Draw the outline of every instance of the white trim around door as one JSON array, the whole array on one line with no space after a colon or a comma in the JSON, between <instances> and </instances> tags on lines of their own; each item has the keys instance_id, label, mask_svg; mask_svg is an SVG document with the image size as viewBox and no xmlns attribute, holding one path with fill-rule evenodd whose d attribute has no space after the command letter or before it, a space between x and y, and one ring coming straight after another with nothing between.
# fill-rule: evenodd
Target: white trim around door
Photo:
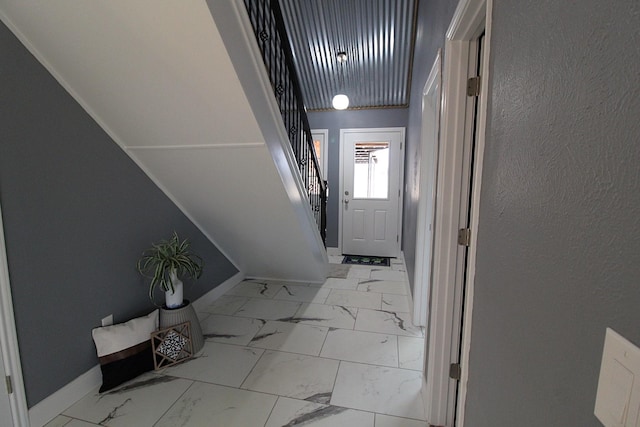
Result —
<instances>
[{"instance_id":1,"label":"white trim around door","mask_svg":"<svg viewBox=\"0 0 640 427\"><path fill-rule=\"evenodd\" d=\"M344 209L367 210L367 213L362 215L362 221L357 222L358 229L366 230L360 234L367 234L368 238L354 244L358 248L364 248L368 239L374 242L375 249L381 253L350 253L354 255L368 255L397 257L401 255L402 236L401 235L403 204L405 127L391 127L389 128L368 128L340 129L339 194L339 215L338 238L340 250L345 254L345 218ZM362 152L356 151L356 147L365 146L371 144L388 144L388 149L384 150L389 159L388 185L386 195L379 199L377 195L359 197L357 194L352 194L356 189L345 190L346 177L344 172L348 168L353 176L354 162L347 166L344 152L346 145L353 143L352 158L348 162L353 162ZM385 211L388 207L390 213L388 218L394 218L391 222L380 219L386 216ZM364 138L363 142L354 142L360 135ZM369 217L371 212L375 216L375 220ZM385 207L377 205L380 203L387 203ZM393 202L394 213L390 207ZM347 196L344 191L351 191Z\"/></svg>"},{"instance_id":2,"label":"white trim around door","mask_svg":"<svg viewBox=\"0 0 640 427\"><path fill-rule=\"evenodd\" d=\"M15 427L29 426L29 419L18 345L12 301L7 258L1 208L0 209L0 321L0 350L2 354L3 364L3 368L5 375L11 377L12 392L8 396L11 409L11 416ZM3 383L0 387L4 387Z\"/></svg>"},{"instance_id":3,"label":"white trim around door","mask_svg":"<svg viewBox=\"0 0 640 427\"><path fill-rule=\"evenodd\" d=\"M414 292L413 321L415 325L426 326L429 307L433 260L433 239L439 144L439 126L441 102L441 92L442 70L441 51L439 50L423 90L422 107L422 118L420 144L421 153L420 158L419 185L420 191L418 203L417 224L417 233L415 253Z\"/></svg>"},{"instance_id":4,"label":"white trim around door","mask_svg":"<svg viewBox=\"0 0 640 427\"><path fill-rule=\"evenodd\" d=\"M471 338L471 327L478 213L484 146L488 77L487 68L491 35L491 12L492 0L460 0L448 30L445 44L441 133L435 222L433 275L425 372L426 384L424 392L427 420L430 424L463 427L469 352ZM482 32L486 33L482 60L484 64L480 98L476 117L478 133L476 138L474 176L470 177L469 163L473 124L469 119L472 115L473 105L468 101L466 92L468 76L475 72L476 58L473 53ZM471 238L466 261L467 274L465 284L465 249L457 244L458 231L470 208L472 213L470 222ZM459 383L449 378L450 363L461 363L462 373ZM474 179L469 207L469 187L470 178ZM464 292L464 324L462 317ZM462 327L463 339L459 338Z\"/></svg>"}]
</instances>

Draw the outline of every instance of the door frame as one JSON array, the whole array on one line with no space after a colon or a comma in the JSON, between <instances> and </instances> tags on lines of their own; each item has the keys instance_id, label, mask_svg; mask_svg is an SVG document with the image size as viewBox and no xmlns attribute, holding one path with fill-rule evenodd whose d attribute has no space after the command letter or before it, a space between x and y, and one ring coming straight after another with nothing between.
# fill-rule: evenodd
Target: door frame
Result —
<instances>
[{"instance_id":1,"label":"door frame","mask_svg":"<svg viewBox=\"0 0 640 427\"><path fill-rule=\"evenodd\" d=\"M417 225L417 233L415 255L413 321L415 326L426 326L429 308L431 283L432 283L434 228L438 159L440 136L440 118L442 98L442 53L439 49L423 90L422 103L422 118L420 144L421 156L419 182L420 193L418 202ZM425 104L433 90L437 91L435 110L431 112L425 111ZM428 170L425 161L427 150L432 150L433 158L432 170ZM435 129L426 128L427 116L430 112L434 114L433 121ZM432 147L427 146L429 139L428 132L436 136Z\"/></svg>"},{"instance_id":2,"label":"door frame","mask_svg":"<svg viewBox=\"0 0 640 427\"><path fill-rule=\"evenodd\" d=\"M9 395L9 401L11 406L13 423L14 426L29 426L28 410L25 391L19 352L12 301L4 233L4 228L2 220L2 212L0 206L0 349L4 363L3 367L6 375L11 376L13 393ZM5 384L0 384L2 388Z\"/></svg>"},{"instance_id":3,"label":"door frame","mask_svg":"<svg viewBox=\"0 0 640 427\"><path fill-rule=\"evenodd\" d=\"M345 136L350 133L396 132L400 133L402 141L400 149L399 174L399 188L397 229L398 235L398 253L401 254L402 242L402 229L404 185L404 155L406 132L405 127L389 127L385 128L352 128L340 129L339 152L339 185L338 189L339 193L338 210L339 208L338 225L338 249L342 252L343 236L343 186L344 182L343 175L344 160L343 151Z\"/></svg>"},{"instance_id":4,"label":"door frame","mask_svg":"<svg viewBox=\"0 0 640 427\"><path fill-rule=\"evenodd\" d=\"M328 129L311 129L311 135L322 135L323 139L321 145L320 151L321 151L320 155L321 159L320 160L321 174L323 180L328 181Z\"/></svg>"},{"instance_id":5,"label":"door frame","mask_svg":"<svg viewBox=\"0 0 640 427\"><path fill-rule=\"evenodd\" d=\"M433 285L431 291L431 308L428 337L425 343L426 364L425 369L426 385L423 393L428 422L437 425L452 426L455 420L457 427L463 426L469 368L468 364L471 335L476 249L483 157L484 153L489 74L488 66L490 53L492 0L460 0L446 34L443 77L441 132L434 239ZM477 39L484 30L485 34L481 90L477 113L478 129L476 140L476 154L473 177L469 177L469 158L473 123L469 121L472 109L466 95L467 80L471 73L475 73L474 61L470 54L477 44ZM464 249L457 244L458 230L466 219L467 209L471 209L472 215L470 222L471 238L466 261L467 272L465 281L465 264ZM461 363L461 380L457 383L449 378L449 367L450 363ZM473 178L473 187L469 207L464 199L468 197L469 178ZM463 318L462 296L464 291L464 321Z\"/></svg>"}]
</instances>

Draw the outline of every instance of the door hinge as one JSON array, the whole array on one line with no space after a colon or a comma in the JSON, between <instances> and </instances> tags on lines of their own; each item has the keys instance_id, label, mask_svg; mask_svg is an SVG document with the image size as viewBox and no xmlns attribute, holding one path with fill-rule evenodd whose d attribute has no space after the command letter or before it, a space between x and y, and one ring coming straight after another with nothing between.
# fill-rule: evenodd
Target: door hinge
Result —
<instances>
[{"instance_id":1,"label":"door hinge","mask_svg":"<svg viewBox=\"0 0 640 427\"><path fill-rule=\"evenodd\" d=\"M5 376L6 386L7 390L7 394L12 394L13 392L12 381L11 376Z\"/></svg>"},{"instance_id":2,"label":"door hinge","mask_svg":"<svg viewBox=\"0 0 640 427\"><path fill-rule=\"evenodd\" d=\"M450 366L449 376L451 379L458 380L458 382L461 378L461 367L459 363L451 363Z\"/></svg>"},{"instance_id":3,"label":"door hinge","mask_svg":"<svg viewBox=\"0 0 640 427\"><path fill-rule=\"evenodd\" d=\"M399 242L399 235L397 235L397 240L396 238L398 244Z\"/></svg>"},{"instance_id":4,"label":"door hinge","mask_svg":"<svg viewBox=\"0 0 640 427\"><path fill-rule=\"evenodd\" d=\"M469 78L467 84L467 95L471 97L475 97L479 96L480 92L480 87L481 81L480 76L476 76L476 77Z\"/></svg>"},{"instance_id":5,"label":"door hinge","mask_svg":"<svg viewBox=\"0 0 640 427\"><path fill-rule=\"evenodd\" d=\"M469 228L462 228L464 229L459 229L458 236L458 243L459 245L468 247L470 245L470 241L471 233Z\"/></svg>"}]
</instances>

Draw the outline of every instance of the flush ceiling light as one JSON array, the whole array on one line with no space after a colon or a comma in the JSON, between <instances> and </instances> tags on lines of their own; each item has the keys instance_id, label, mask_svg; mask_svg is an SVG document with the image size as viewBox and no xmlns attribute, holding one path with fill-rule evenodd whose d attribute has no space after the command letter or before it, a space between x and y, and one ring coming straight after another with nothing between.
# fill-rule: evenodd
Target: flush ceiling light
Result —
<instances>
[{"instance_id":1,"label":"flush ceiling light","mask_svg":"<svg viewBox=\"0 0 640 427\"><path fill-rule=\"evenodd\" d=\"M338 94L333 97L332 102L332 106L337 110L343 110L349 107L349 99L347 95L343 94Z\"/></svg>"},{"instance_id":2,"label":"flush ceiling light","mask_svg":"<svg viewBox=\"0 0 640 427\"><path fill-rule=\"evenodd\" d=\"M349 97L341 92L333 97L332 102L332 106L337 110L344 110L348 108L349 104ZM342 78L342 87L344 87L344 76L343 65L347 59L347 53L342 51L337 53L337 59L340 68L339 72Z\"/></svg>"}]
</instances>

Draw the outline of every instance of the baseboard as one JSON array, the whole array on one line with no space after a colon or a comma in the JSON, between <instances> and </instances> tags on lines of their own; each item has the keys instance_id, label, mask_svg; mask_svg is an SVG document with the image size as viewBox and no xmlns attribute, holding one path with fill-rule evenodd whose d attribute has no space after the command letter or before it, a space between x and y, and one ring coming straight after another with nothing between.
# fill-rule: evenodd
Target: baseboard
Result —
<instances>
[{"instance_id":1,"label":"baseboard","mask_svg":"<svg viewBox=\"0 0 640 427\"><path fill-rule=\"evenodd\" d=\"M213 289L202 296L193 302L193 306L196 311L202 311L202 309L209 305L219 298L229 290L242 281L245 277L244 273L239 272L220 284Z\"/></svg>"},{"instance_id":2,"label":"baseboard","mask_svg":"<svg viewBox=\"0 0 640 427\"><path fill-rule=\"evenodd\" d=\"M62 388L29 409L30 427L42 427L70 406L100 385L102 380L100 366L96 365L88 371L78 377Z\"/></svg>"},{"instance_id":3,"label":"baseboard","mask_svg":"<svg viewBox=\"0 0 640 427\"><path fill-rule=\"evenodd\" d=\"M42 427L65 410L74 403L102 384L102 377L100 366L96 365L88 371L66 385L31 408L29 410L30 427ZM209 305L238 283L244 279L244 274L239 272L193 302L193 306L197 311Z\"/></svg>"}]
</instances>

